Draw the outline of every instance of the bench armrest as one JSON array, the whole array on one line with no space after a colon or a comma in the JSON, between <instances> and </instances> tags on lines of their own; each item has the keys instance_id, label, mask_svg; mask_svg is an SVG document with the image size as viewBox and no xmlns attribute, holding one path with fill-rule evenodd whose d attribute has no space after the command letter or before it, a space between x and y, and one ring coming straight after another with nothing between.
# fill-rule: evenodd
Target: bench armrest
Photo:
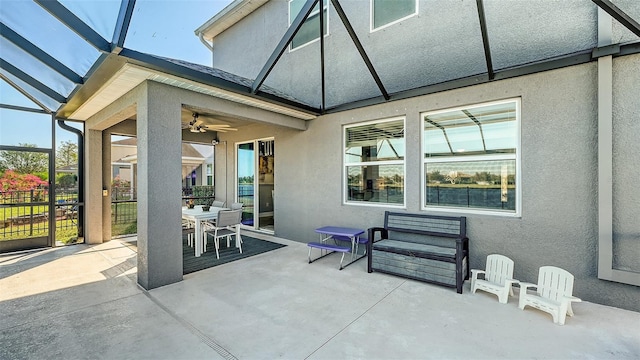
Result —
<instances>
[{"instance_id":1,"label":"bench armrest","mask_svg":"<svg viewBox=\"0 0 640 360\"><path fill-rule=\"evenodd\" d=\"M373 243L380 240L388 238L388 229L381 227L373 227L368 229L368 237L369 241L367 243L367 267L368 273L372 273L372 263ZM379 239L376 240L376 233L380 233Z\"/></svg>"},{"instance_id":2,"label":"bench armrest","mask_svg":"<svg viewBox=\"0 0 640 360\"><path fill-rule=\"evenodd\" d=\"M368 229L368 235L370 244L371 243L384 239L388 239L388 231L386 228L380 227L373 227ZM380 233L380 237L377 241L375 238L376 233Z\"/></svg>"}]
</instances>

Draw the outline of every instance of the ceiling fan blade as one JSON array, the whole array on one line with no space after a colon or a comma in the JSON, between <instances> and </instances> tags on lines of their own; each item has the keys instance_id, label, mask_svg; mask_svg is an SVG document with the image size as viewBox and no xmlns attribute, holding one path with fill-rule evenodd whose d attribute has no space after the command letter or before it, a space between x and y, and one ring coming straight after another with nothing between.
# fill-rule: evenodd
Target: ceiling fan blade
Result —
<instances>
[{"instance_id":1,"label":"ceiling fan blade","mask_svg":"<svg viewBox=\"0 0 640 360\"><path fill-rule=\"evenodd\" d=\"M215 124L211 124L209 125L203 125L203 127L214 129L215 128L230 128L230 125L221 125Z\"/></svg>"}]
</instances>

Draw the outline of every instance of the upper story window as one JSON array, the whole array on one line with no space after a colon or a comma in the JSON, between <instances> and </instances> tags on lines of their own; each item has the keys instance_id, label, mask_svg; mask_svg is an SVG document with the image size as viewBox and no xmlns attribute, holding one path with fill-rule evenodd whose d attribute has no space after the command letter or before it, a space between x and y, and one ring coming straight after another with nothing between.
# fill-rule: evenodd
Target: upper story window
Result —
<instances>
[{"instance_id":1,"label":"upper story window","mask_svg":"<svg viewBox=\"0 0 640 360\"><path fill-rule=\"evenodd\" d=\"M405 206L404 192L405 166L405 154L404 117L385 120L344 127L344 155L345 203L354 204L377 204L389 206Z\"/></svg>"},{"instance_id":2,"label":"upper story window","mask_svg":"<svg viewBox=\"0 0 640 360\"><path fill-rule=\"evenodd\" d=\"M319 29L320 27L320 18L319 3L314 8L299 30L296 34L291 43L291 50L298 48L319 39L320 33ZM289 0L289 26L294 21L296 17L300 12L306 0ZM328 26L327 5L327 0L323 0L324 23L323 30L323 34L326 35Z\"/></svg>"},{"instance_id":3,"label":"upper story window","mask_svg":"<svg viewBox=\"0 0 640 360\"><path fill-rule=\"evenodd\" d=\"M512 99L503 101L482 104L421 114L423 132L422 143L424 184L423 209L457 209L464 208L483 213L491 212L505 214L518 215L520 207L520 158L519 154L520 138L520 99Z\"/></svg>"},{"instance_id":4,"label":"upper story window","mask_svg":"<svg viewBox=\"0 0 640 360\"><path fill-rule=\"evenodd\" d=\"M371 31L376 30L417 14L418 12L418 0L371 0Z\"/></svg>"}]
</instances>

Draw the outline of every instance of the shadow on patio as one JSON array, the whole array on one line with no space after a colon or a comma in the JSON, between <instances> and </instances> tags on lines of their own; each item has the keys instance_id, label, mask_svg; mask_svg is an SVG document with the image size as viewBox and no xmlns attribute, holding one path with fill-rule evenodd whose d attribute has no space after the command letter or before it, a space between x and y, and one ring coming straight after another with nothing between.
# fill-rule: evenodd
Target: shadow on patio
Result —
<instances>
[{"instance_id":1,"label":"shadow on patio","mask_svg":"<svg viewBox=\"0 0 640 360\"><path fill-rule=\"evenodd\" d=\"M299 359L536 358L640 358L640 313L585 302L574 305L575 317L568 318L565 326L554 325L550 315L533 309L519 310L513 297L506 306L499 304L494 296L482 293L470 295L468 281L461 296L451 289L377 273L367 274L364 260L339 272L337 254L308 265L306 245L255 233L255 237L289 245L279 249L187 275L181 282L146 292L136 285L135 251L123 238L98 245L75 245L70 255L66 247L41 252L39 256L0 256L0 358L21 359L59 358L269 359L276 358Z\"/></svg>"}]
</instances>

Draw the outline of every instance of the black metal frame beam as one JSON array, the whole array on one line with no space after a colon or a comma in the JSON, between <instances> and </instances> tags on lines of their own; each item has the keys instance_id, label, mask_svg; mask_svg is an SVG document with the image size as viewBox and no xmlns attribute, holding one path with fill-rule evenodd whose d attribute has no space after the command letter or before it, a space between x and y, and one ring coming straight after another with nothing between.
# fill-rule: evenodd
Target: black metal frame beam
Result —
<instances>
[{"instance_id":1,"label":"black metal frame beam","mask_svg":"<svg viewBox=\"0 0 640 360\"><path fill-rule=\"evenodd\" d=\"M324 30L324 24L325 20L324 13L324 0L323 1L323 7L319 13L320 27L320 55L321 77L321 109L322 113L326 107L326 101L325 80L325 64L324 57L325 53Z\"/></svg>"},{"instance_id":2,"label":"black metal frame beam","mask_svg":"<svg viewBox=\"0 0 640 360\"><path fill-rule=\"evenodd\" d=\"M39 5L57 19L97 49L104 52L111 52L111 44L74 14L56 0L33 0Z\"/></svg>"},{"instance_id":3,"label":"black metal frame beam","mask_svg":"<svg viewBox=\"0 0 640 360\"><path fill-rule=\"evenodd\" d=\"M261 92L257 95L253 93L251 87L242 85L225 79L190 68L147 54L124 48L118 57L120 58L124 57L123 61L142 66L146 68L177 76L204 84L231 91L240 94L282 105L313 115L317 115L320 113L319 109L271 94L265 92Z\"/></svg>"},{"instance_id":4,"label":"black metal frame beam","mask_svg":"<svg viewBox=\"0 0 640 360\"><path fill-rule=\"evenodd\" d=\"M124 47L125 40L127 35L136 1L134 0L122 0L121 3L120 8L113 35L111 47L111 52L118 54Z\"/></svg>"},{"instance_id":5,"label":"black metal frame beam","mask_svg":"<svg viewBox=\"0 0 640 360\"><path fill-rule=\"evenodd\" d=\"M0 58L0 67L19 79L31 86L45 95L60 103L66 102L66 98L62 95L55 91L21 70L11 64L4 59Z\"/></svg>"},{"instance_id":6,"label":"black metal frame beam","mask_svg":"<svg viewBox=\"0 0 640 360\"><path fill-rule=\"evenodd\" d=\"M490 80L493 80L494 76L494 71L493 67L487 27L484 9L483 0L476 0L478 14L483 44L488 75Z\"/></svg>"},{"instance_id":7,"label":"black metal frame beam","mask_svg":"<svg viewBox=\"0 0 640 360\"><path fill-rule=\"evenodd\" d=\"M7 82L9 84L15 89L27 98L33 102L37 105L40 106L43 111L47 113L52 113L53 111L54 110L50 109L37 99L31 94L25 90L13 81L6 77L4 74L0 73L0 78Z\"/></svg>"},{"instance_id":8,"label":"black metal frame beam","mask_svg":"<svg viewBox=\"0 0 640 360\"><path fill-rule=\"evenodd\" d=\"M486 74L481 74L416 88L398 92L393 94L393 100L399 100L441 92L476 85L493 81L517 77L565 67L588 63L593 60L590 49L582 52L550 60L542 61L537 63L496 71L494 80L489 80ZM385 102L381 98L375 97L336 106L326 111L328 113L334 113L379 104ZM626 55L640 53L640 43L635 43L621 46L620 55Z\"/></svg>"},{"instance_id":9,"label":"black metal frame beam","mask_svg":"<svg viewBox=\"0 0 640 360\"><path fill-rule=\"evenodd\" d=\"M69 68L47 53L20 35L4 24L0 22L0 34L8 40L32 56L69 80L77 84L81 84L83 81L82 77Z\"/></svg>"},{"instance_id":10,"label":"black metal frame beam","mask_svg":"<svg viewBox=\"0 0 640 360\"><path fill-rule=\"evenodd\" d=\"M259 88L264 82L271 71L301 27L315 6L320 0L307 0L298 14L283 36L271 55L254 81L250 91L254 94L257 94ZM321 38L323 35L323 29L321 29Z\"/></svg>"},{"instance_id":11,"label":"black metal frame beam","mask_svg":"<svg viewBox=\"0 0 640 360\"><path fill-rule=\"evenodd\" d=\"M374 67L365 51L347 17L338 0L330 0L347 31L349 35L366 65L370 73L377 85L385 100L389 100L390 97L385 88Z\"/></svg>"},{"instance_id":12,"label":"black metal frame beam","mask_svg":"<svg viewBox=\"0 0 640 360\"><path fill-rule=\"evenodd\" d=\"M616 6L609 0L592 0L595 4L606 12L628 29L636 35L640 37L640 24L635 20L629 16L623 11Z\"/></svg>"},{"instance_id":13,"label":"black metal frame beam","mask_svg":"<svg viewBox=\"0 0 640 360\"><path fill-rule=\"evenodd\" d=\"M36 113L43 114L50 114L50 112L48 112L42 109L36 109L22 106L18 106L9 104L6 104L0 103L0 109L4 109L15 110L19 111Z\"/></svg>"}]
</instances>

